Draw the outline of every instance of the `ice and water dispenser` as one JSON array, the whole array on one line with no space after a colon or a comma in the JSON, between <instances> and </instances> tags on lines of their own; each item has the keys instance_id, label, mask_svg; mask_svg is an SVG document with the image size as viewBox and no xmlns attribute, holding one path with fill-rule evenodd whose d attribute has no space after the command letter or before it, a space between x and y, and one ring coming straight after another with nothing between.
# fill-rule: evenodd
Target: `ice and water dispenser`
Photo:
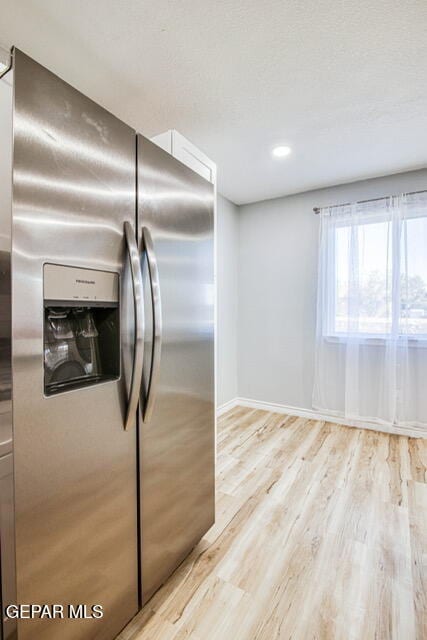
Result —
<instances>
[{"instance_id":1,"label":"ice and water dispenser","mask_svg":"<svg viewBox=\"0 0 427 640\"><path fill-rule=\"evenodd\" d=\"M120 321L119 298L119 277L117 273L52 264L44 264L44 391L47 396L119 378L120 374Z\"/></svg>"}]
</instances>

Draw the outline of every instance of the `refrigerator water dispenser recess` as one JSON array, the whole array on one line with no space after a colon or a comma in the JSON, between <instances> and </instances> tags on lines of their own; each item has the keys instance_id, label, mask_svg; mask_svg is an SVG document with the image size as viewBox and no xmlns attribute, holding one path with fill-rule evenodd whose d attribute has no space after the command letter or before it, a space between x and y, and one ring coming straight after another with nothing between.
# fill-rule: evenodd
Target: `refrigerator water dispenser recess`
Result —
<instances>
[{"instance_id":1,"label":"refrigerator water dispenser recess","mask_svg":"<svg viewBox=\"0 0 427 640\"><path fill-rule=\"evenodd\" d=\"M44 305L44 391L47 396L120 378L120 344L119 277L117 273L45 263L43 277Z\"/></svg>"}]
</instances>

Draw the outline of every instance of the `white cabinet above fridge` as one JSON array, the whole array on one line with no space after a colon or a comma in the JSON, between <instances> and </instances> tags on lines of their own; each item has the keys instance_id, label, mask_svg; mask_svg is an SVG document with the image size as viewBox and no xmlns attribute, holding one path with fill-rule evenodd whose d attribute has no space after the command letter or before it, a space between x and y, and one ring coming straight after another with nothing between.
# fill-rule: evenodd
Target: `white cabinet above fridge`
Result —
<instances>
[{"instance_id":1,"label":"white cabinet above fridge","mask_svg":"<svg viewBox=\"0 0 427 640\"><path fill-rule=\"evenodd\" d=\"M210 159L199 149L192 143L176 130L172 129L152 137L151 141L158 145L184 164L216 186L216 164Z\"/></svg>"}]
</instances>

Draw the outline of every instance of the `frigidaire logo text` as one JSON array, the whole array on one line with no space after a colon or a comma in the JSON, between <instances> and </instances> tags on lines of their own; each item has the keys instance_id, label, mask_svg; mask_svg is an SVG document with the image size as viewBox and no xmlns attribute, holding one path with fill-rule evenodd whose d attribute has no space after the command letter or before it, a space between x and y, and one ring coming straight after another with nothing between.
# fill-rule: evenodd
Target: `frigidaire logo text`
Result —
<instances>
[{"instance_id":1,"label":"frigidaire logo text","mask_svg":"<svg viewBox=\"0 0 427 640\"><path fill-rule=\"evenodd\" d=\"M95 284L95 281L93 280L80 279L76 278L76 282L78 283L89 284Z\"/></svg>"},{"instance_id":2,"label":"frigidaire logo text","mask_svg":"<svg viewBox=\"0 0 427 640\"><path fill-rule=\"evenodd\" d=\"M4 609L4 613L7 618L20 619L94 619L102 618L104 614L102 605L96 604L92 605L78 604L70 604L66 605L56 604L13 604L8 606Z\"/></svg>"}]
</instances>

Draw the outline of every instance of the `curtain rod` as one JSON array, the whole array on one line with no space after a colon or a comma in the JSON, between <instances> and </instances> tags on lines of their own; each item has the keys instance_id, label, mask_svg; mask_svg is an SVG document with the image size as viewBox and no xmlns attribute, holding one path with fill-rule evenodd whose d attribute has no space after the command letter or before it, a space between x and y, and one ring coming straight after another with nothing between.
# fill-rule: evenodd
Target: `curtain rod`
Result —
<instances>
[{"instance_id":1,"label":"curtain rod","mask_svg":"<svg viewBox=\"0 0 427 640\"><path fill-rule=\"evenodd\" d=\"M321 209L322 208L332 208L344 206L349 206L353 203L348 202L346 203L338 204L325 207L314 207L312 211L316 214L319 214ZM384 196L382 197L358 201L354 204L361 204L371 202L373 202L385 199L391 196ZM421 190L419 191L409 192L404 195L414 195L418 194L425 193L427 192L427 190Z\"/></svg>"}]
</instances>

